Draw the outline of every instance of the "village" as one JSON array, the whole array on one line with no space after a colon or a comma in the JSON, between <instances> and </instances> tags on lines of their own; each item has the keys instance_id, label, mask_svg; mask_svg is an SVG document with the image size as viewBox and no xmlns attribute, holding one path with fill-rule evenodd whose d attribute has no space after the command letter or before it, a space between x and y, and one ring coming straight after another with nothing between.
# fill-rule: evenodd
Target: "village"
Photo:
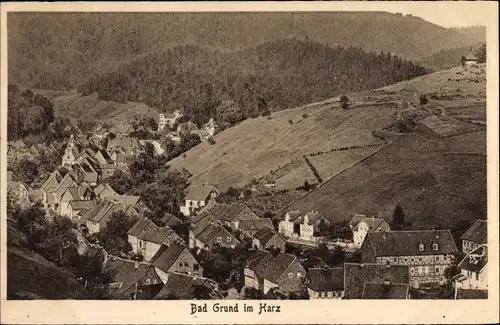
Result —
<instances>
[{"instance_id":1,"label":"village","mask_svg":"<svg viewBox=\"0 0 500 325\"><path fill-rule=\"evenodd\" d=\"M44 175L41 184L24 183L8 171L8 202L22 210L37 206L45 210L47 222L52 223L61 218L69 219L78 241L76 247L79 255L98 257L100 265L99 272L107 278L98 285L105 290L107 299L423 299L432 298L465 299L487 297L487 222L479 219L457 239L449 229L404 229L404 212L396 201L392 221L369 215L356 214L349 217L343 237L330 235L333 228L338 227L317 211L291 210L276 218L256 214L244 201L227 203L219 200L223 192L211 184L190 184L177 211L165 211L160 221L148 219L148 207L143 197L118 193L107 181L115 172L128 173L130 161L144 152L149 145L157 155L163 153L162 145L157 140L138 140L128 134L134 130L129 123L123 122L108 129L99 124L92 132L84 133L74 127L65 143L38 144L29 146L20 140L8 144L8 162L36 161L41 153L61 156L58 168ZM212 141L217 127L212 119L201 131L187 122L179 125L180 111L169 115L160 114L157 124L157 131L171 130L164 135L174 143L180 143L183 130L188 129L203 141ZM126 232L126 249L117 247L111 251L100 242L100 234L117 222L117 215L133 220ZM89 279L78 273L77 278L89 285ZM273 188L275 184L265 184L265 188Z\"/></svg>"}]
</instances>

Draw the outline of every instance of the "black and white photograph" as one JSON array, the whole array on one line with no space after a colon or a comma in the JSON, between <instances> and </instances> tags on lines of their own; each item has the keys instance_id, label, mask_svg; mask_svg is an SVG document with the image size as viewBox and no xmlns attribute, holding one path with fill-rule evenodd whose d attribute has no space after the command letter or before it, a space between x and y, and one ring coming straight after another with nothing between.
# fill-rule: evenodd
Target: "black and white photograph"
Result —
<instances>
[{"instance_id":1,"label":"black and white photograph","mask_svg":"<svg viewBox=\"0 0 500 325\"><path fill-rule=\"evenodd\" d=\"M7 112L2 123L5 167L2 184L5 235L6 300L191 300L187 314L203 314L208 305L196 300L233 301L218 305L223 313L245 308L238 300L436 300L489 299L488 254L487 140L487 72L489 63L499 59L487 55L487 27L480 15L462 15L453 19L411 11L375 11L188 12L10 11L6 13L7 39Z\"/></svg>"}]
</instances>

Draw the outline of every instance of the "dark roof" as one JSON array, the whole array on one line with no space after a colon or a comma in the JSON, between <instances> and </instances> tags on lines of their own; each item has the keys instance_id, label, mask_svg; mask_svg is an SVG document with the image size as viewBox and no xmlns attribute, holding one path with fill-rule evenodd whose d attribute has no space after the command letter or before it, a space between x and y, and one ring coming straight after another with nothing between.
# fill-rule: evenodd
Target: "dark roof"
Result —
<instances>
[{"instance_id":1,"label":"dark roof","mask_svg":"<svg viewBox=\"0 0 500 325\"><path fill-rule=\"evenodd\" d=\"M151 221L146 219L141 218L136 222L132 228L128 230L127 234L133 236L137 236L146 226Z\"/></svg>"},{"instance_id":2,"label":"dark roof","mask_svg":"<svg viewBox=\"0 0 500 325\"><path fill-rule=\"evenodd\" d=\"M79 210L89 209L93 208L96 204L96 201L90 200L76 200L69 203L71 204L72 209Z\"/></svg>"},{"instance_id":3,"label":"dark roof","mask_svg":"<svg viewBox=\"0 0 500 325\"><path fill-rule=\"evenodd\" d=\"M173 243L174 244L167 245L163 244L151 260L152 264L159 269L165 272L168 272L170 268L175 262L179 257L184 250L187 250L186 246Z\"/></svg>"},{"instance_id":4,"label":"dark roof","mask_svg":"<svg viewBox=\"0 0 500 325\"><path fill-rule=\"evenodd\" d=\"M268 229L274 229L274 227L271 219L269 218L262 218L258 219L250 219L240 220L239 223L238 229L245 231L253 230Z\"/></svg>"},{"instance_id":5,"label":"dark roof","mask_svg":"<svg viewBox=\"0 0 500 325\"><path fill-rule=\"evenodd\" d=\"M169 243L171 241L179 237L171 228L167 227L160 227L156 226L153 222L149 222L137 236L138 239L159 244Z\"/></svg>"},{"instance_id":6,"label":"dark roof","mask_svg":"<svg viewBox=\"0 0 500 325\"><path fill-rule=\"evenodd\" d=\"M211 186L198 185L194 185L189 188L185 198L188 200L201 201L205 201L213 190L217 191L216 190L215 187Z\"/></svg>"},{"instance_id":7,"label":"dark roof","mask_svg":"<svg viewBox=\"0 0 500 325\"><path fill-rule=\"evenodd\" d=\"M328 267L328 264L324 262L321 258L315 256L311 256L302 264L305 270L306 269L307 270L313 268L319 268Z\"/></svg>"},{"instance_id":8,"label":"dark roof","mask_svg":"<svg viewBox=\"0 0 500 325\"><path fill-rule=\"evenodd\" d=\"M270 256L272 257L270 253L265 251L257 250L252 251L252 252L247 260L246 266L245 267L250 269L253 270L265 257Z\"/></svg>"},{"instance_id":9,"label":"dark roof","mask_svg":"<svg viewBox=\"0 0 500 325\"><path fill-rule=\"evenodd\" d=\"M110 294L114 298L124 298L123 295L126 291L132 288L137 283L141 282L144 278L149 277L153 279L159 284L161 280L154 270L151 264L126 260L115 257L111 257L104 263L103 273L108 274L111 278L111 283L116 284L109 287Z\"/></svg>"},{"instance_id":10,"label":"dark roof","mask_svg":"<svg viewBox=\"0 0 500 325\"><path fill-rule=\"evenodd\" d=\"M164 299L181 299L185 300L192 299L196 298L195 293L195 286L203 286L207 288L211 291L211 296L215 299L219 298L214 288L214 287L208 279L200 277L196 277L178 273L170 273L167 281L161 290L154 298L155 300Z\"/></svg>"},{"instance_id":11,"label":"dark roof","mask_svg":"<svg viewBox=\"0 0 500 325\"><path fill-rule=\"evenodd\" d=\"M263 278L274 283L275 283L282 277L285 272L296 259L294 255L283 253L279 253L269 264L264 273Z\"/></svg>"},{"instance_id":12,"label":"dark roof","mask_svg":"<svg viewBox=\"0 0 500 325\"><path fill-rule=\"evenodd\" d=\"M88 220L94 222L100 222L109 220L114 212L123 211L123 206L116 204L102 201L86 212L82 216L82 220Z\"/></svg>"},{"instance_id":13,"label":"dark roof","mask_svg":"<svg viewBox=\"0 0 500 325\"><path fill-rule=\"evenodd\" d=\"M407 299L409 291L409 285L407 284L377 283L367 282L364 286L363 293L361 298L364 299Z\"/></svg>"},{"instance_id":14,"label":"dark roof","mask_svg":"<svg viewBox=\"0 0 500 325\"><path fill-rule=\"evenodd\" d=\"M274 235L277 234L273 229L266 227L262 228L254 235L254 238L260 241L261 243L265 245L269 240L271 240Z\"/></svg>"},{"instance_id":15,"label":"dark roof","mask_svg":"<svg viewBox=\"0 0 500 325\"><path fill-rule=\"evenodd\" d=\"M388 280L392 283L405 284L409 284L409 267L406 265L392 265L388 266L386 265L372 264L344 263L344 297L347 299L361 299L363 292L365 283L369 282L372 283L382 283L386 280Z\"/></svg>"},{"instance_id":16,"label":"dark roof","mask_svg":"<svg viewBox=\"0 0 500 325\"><path fill-rule=\"evenodd\" d=\"M128 205L135 205L140 201L140 197L138 196L117 195L116 195L110 195L105 198L107 201L116 202L122 203Z\"/></svg>"},{"instance_id":17,"label":"dark roof","mask_svg":"<svg viewBox=\"0 0 500 325\"><path fill-rule=\"evenodd\" d=\"M369 230L375 230L381 226L382 224L387 223L384 219L373 217L365 217L367 216L361 217L358 221L356 217L355 215L356 220L352 219L350 224L353 228L357 228L357 227L362 221L366 223L368 226ZM357 221L356 223L353 222Z\"/></svg>"},{"instance_id":18,"label":"dark roof","mask_svg":"<svg viewBox=\"0 0 500 325\"><path fill-rule=\"evenodd\" d=\"M406 256L423 255L446 254L452 254L458 252L455 242L449 230L420 230L416 231L400 231L378 232L369 232L365 241L373 250L375 256ZM437 250L432 249L436 242L438 245ZM423 250L418 249L421 244L423 244Z\"/></svg>"},{"instance_id":19,"label":"dark roof","mask_svg":"<svg viewBox=\"0 0 500 325\"><path fill-rule=\"evenodd\" d=\"M459 289L457 293L457 299L488 299L488 291L486 290L481 290L463 289Z\"/></svg>"},{"instance_id":20,"label":"dark roof","mask_svg":"<svg viewBox=\"0 0 500 325\"><path fill-rule=\"evenodd\" d=\"M103 157L106 161L108 163L113 164L113 161L106 150L103 149L99 150L99 151Z\"/></svg>"},{"instance_id":21,"label":"dark roof","mask_svg":"<svg viewBox=\"0 0 500 325\"><path fill-rule=\"evenodd\" d=\"M182 220L179 218L171 214L167 213L166 212L162 218L161 217L161 222L170 227L175 226L182 224Z\"/></svg>"},{"instance_id":22,"label":"dark roof","mask_svg":"<svg viewBox=\"0 0 500 325\"><path fill-rule=\"evenodd\" d=\"M461 240L465 240L473 242L479 244L486 244L487 242L487 222L484 220L479 219L474 222L474 223L460 238Z\"/></svg>"},{"instance_id":23,"label":"dark roof","mask_svg":"<svg viewBox=\"0 0 500 325\"><path fill-rule=\"evenodd\" d=\"M70 193L74 200L80 200L85 193L87 191L91 189L89 188L91 187L83 185L85 186L71 187L70 187L67 189Z\"/></svg>"},{"instance_id":24,"label":"dark roof","mask_svg":"<svg viewBox=\"0 0 500 325\"><path fill-rule=\"evenodd\" d=\"M329 268L325 268L309 268L306 278L306 285L313 290L319 292L344 291L344 267Z\"/></svg>"},{"instance_id":25,"label":"dark roof","mask_svg":"<svg viewBox=\"0 0 500 325\"><path fill-rule=\"evenodd\" d=\"M478 273L486 266L488 260L487 257L487 246L480 246L466 255L459 264L458 267L462 269Z\"/></svg>"}]
</instances>

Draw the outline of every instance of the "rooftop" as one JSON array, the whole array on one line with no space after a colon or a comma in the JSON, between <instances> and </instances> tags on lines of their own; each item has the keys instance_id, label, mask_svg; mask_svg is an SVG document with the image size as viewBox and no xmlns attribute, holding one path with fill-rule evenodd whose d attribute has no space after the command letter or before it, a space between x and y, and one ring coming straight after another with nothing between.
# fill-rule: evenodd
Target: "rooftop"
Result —
<instances>
[{"instance_id":1,"label":"rooftop","mask_svg":"<svg viewBox=\"0 0 500 325\"><path fill-rule=\"evenodd\" d=\"M306 278L306 285L313 290L319 292L344 291L344 268L342 267L330 268L327 267L323 268L309 268Z\"/></svg>"},{"instance_id":2,"label":"rooftop","mask_svg":"<svg viewBox=\"0 0 500 325\"><path fill-rule=\"evenodd\" d=\"M361 298L364 299L408 299L409 289L410 288L408 284L393 284L389 282L387 283L377 283L367 282L364 286L363 293Z\"/></svg>"},{"instance_id":3,"label":"rooftop","mask_svg":"<svg viewBox=\"0 0 500 325\"><path fill-rule=\"evenodd\" d=\"M487 224L486 220L478 219L473 224L460 238L461 240L465 240L473 242L479 244L486 244L487 242Z\"/></svg>"}]
</instances>

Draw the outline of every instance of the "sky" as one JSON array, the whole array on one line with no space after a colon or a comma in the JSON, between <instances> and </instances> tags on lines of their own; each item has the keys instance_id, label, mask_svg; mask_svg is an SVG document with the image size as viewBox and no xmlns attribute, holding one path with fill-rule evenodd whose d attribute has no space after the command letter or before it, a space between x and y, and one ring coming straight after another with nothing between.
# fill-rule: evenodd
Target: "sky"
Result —
<instances>
[{"instance_id":1,"label":"sky","mask_svg":"<svg viewBox=\"0 0 500 325\"><path fill-rule=\"evenodd\" d=\"M426 2L402 3L392 2L389 12L397 12L405 14L411 14L420 17L429 22L445 27L474 26L485 26L485 11L472 6L477 3L475 1L453 2L451 6L446 0L439 3L435 2Z\"/></svg>"}]
</instances>

